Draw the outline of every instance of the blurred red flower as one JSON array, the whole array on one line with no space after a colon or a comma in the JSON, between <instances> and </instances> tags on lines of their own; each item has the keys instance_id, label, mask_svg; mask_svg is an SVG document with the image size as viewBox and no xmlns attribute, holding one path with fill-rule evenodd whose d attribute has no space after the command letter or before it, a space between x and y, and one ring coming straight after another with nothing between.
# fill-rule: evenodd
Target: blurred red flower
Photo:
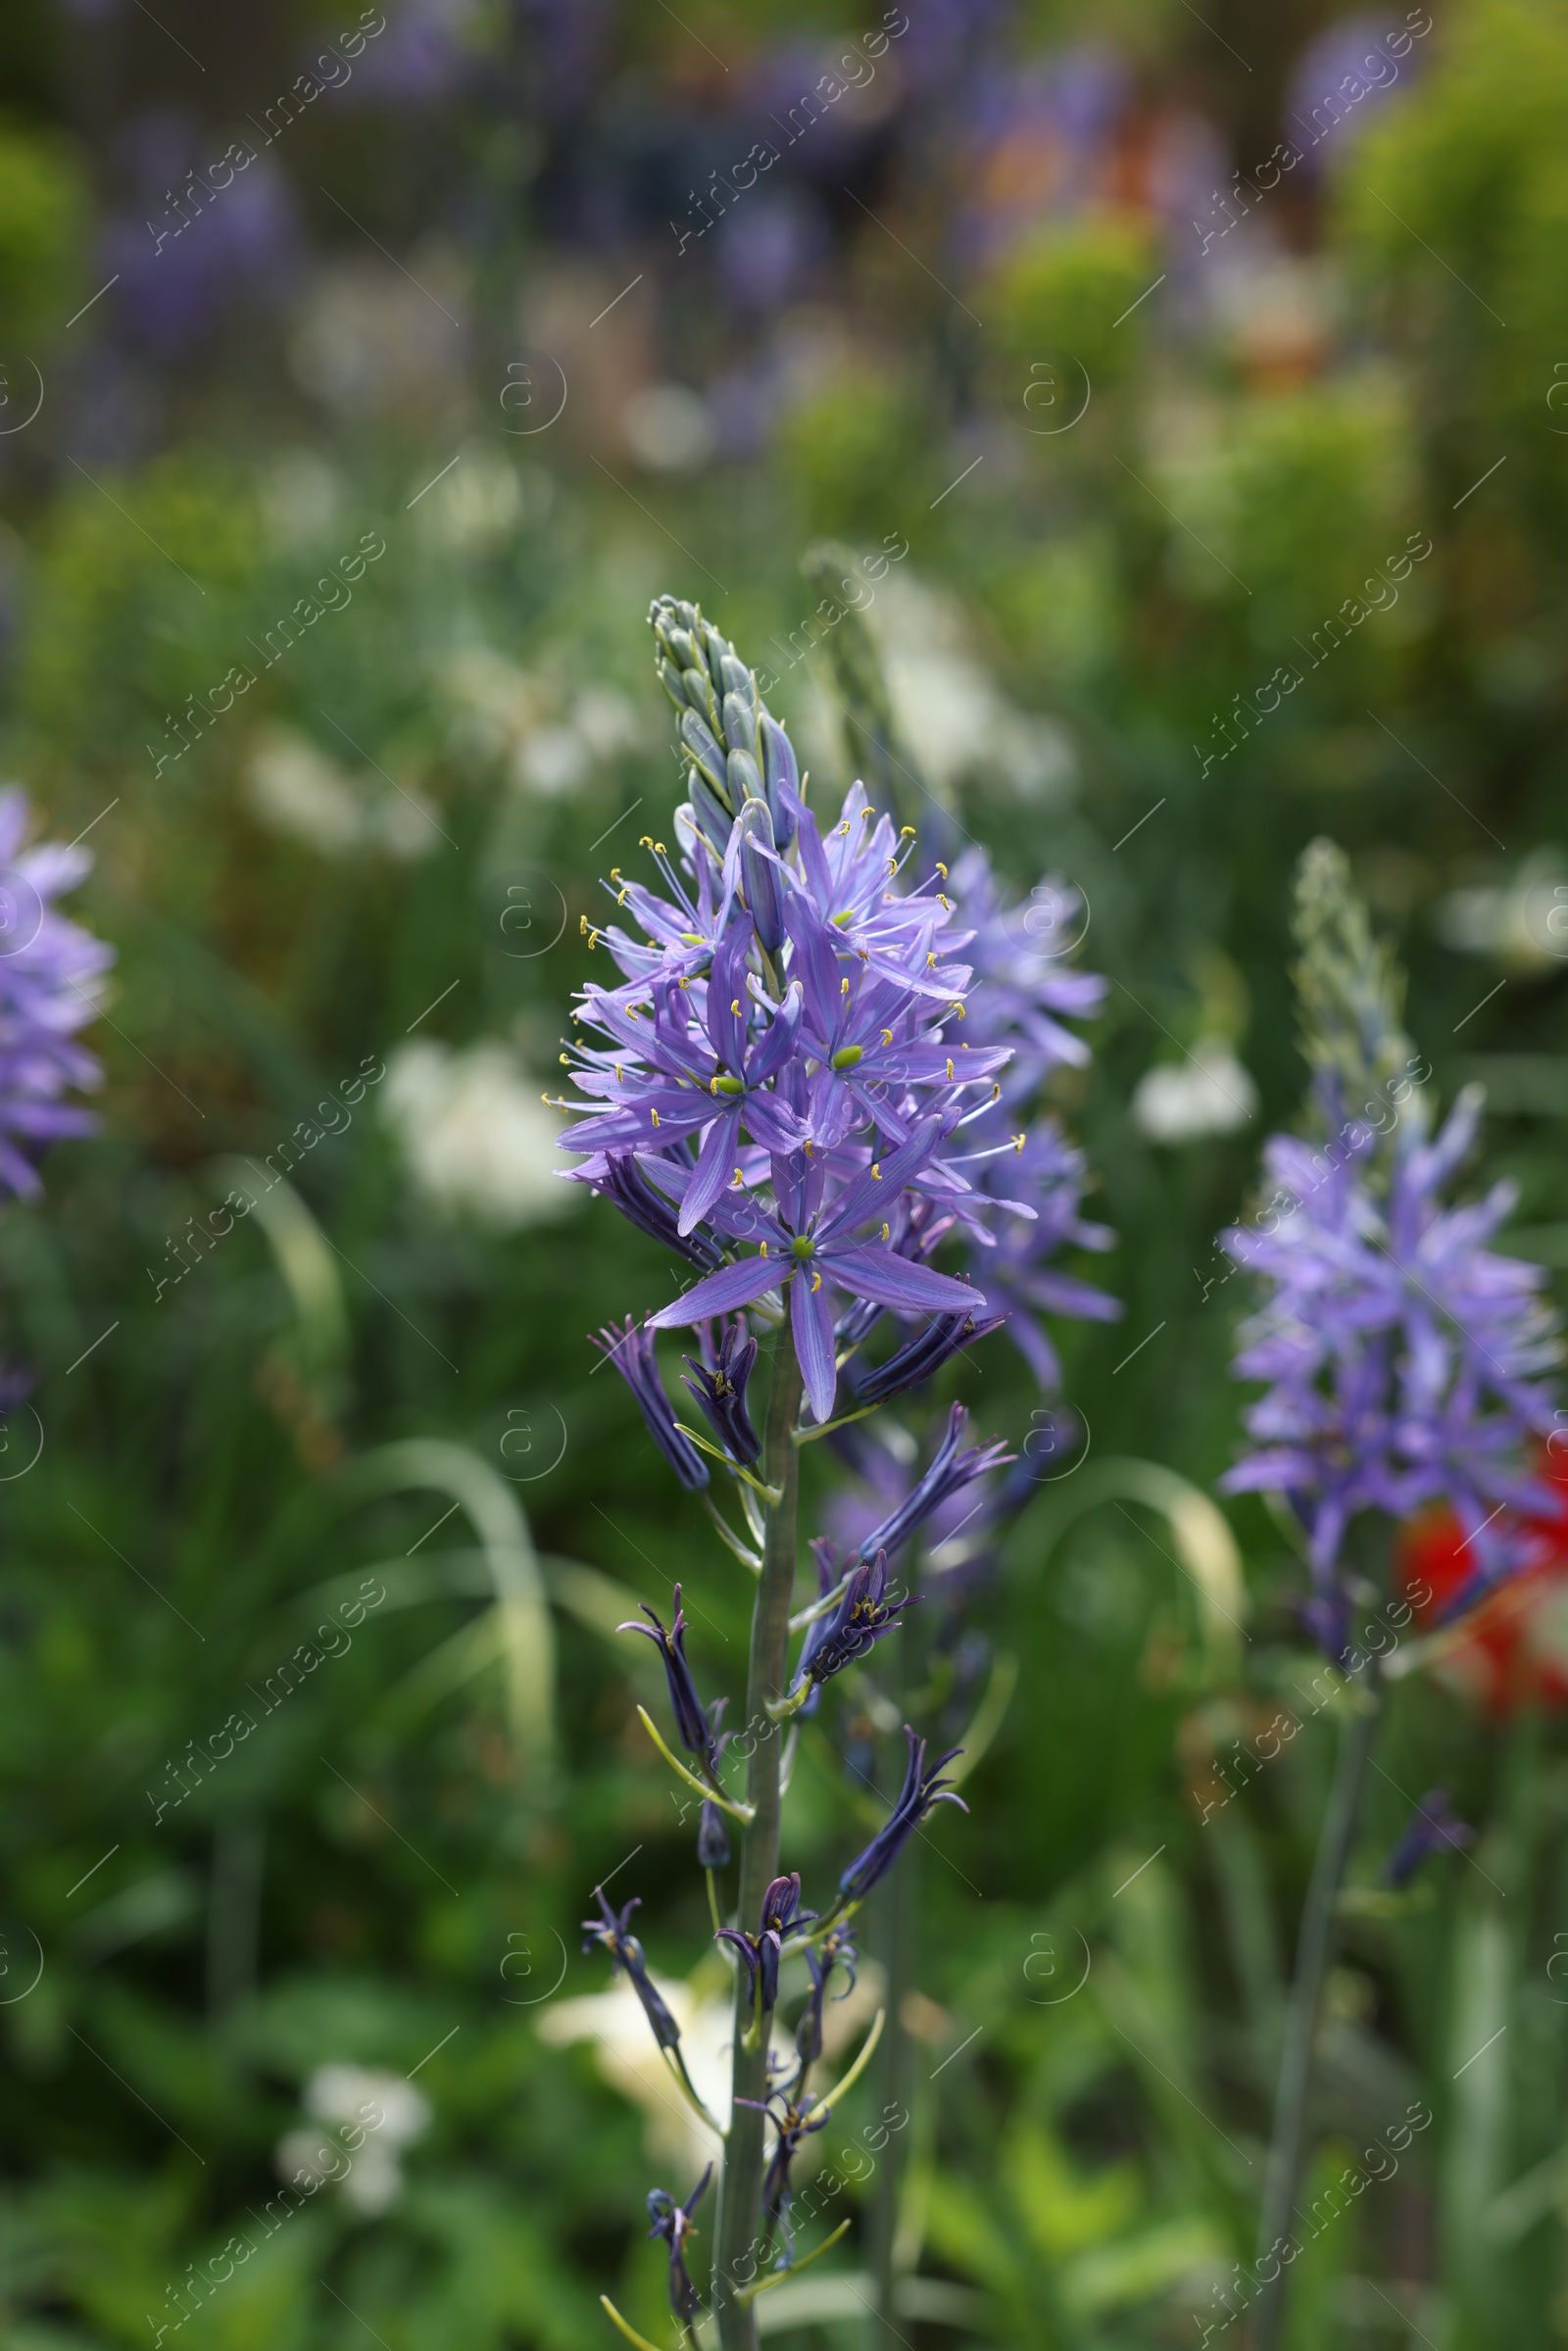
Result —
<instances>
[{"instance_id":1,"label":"blurred red flower","mask_svg":"<svg viewBox=\"0 0 1568 2351\"><path fill-rule=\"evenodd\" d=\"M1568 1708L1568 1458L1559 1458L1555 1435L1542 1452L1537 1473L1558 1499L1556 1508L1518 1521L1536 1540L1531 1562L1459 1621L1430 1665L1435 1676L1452 1690L1494 1715L1506 1715L1527 1704ZM1421 1604L1421 1622L1430 1627L1475 1569L1475 1558L1452 1513L1445 1509L1422 1514L1403 1530L1396 1559L1407 1593L1426 1584L1432 1596Z\"/></svg>"}]
</instances>

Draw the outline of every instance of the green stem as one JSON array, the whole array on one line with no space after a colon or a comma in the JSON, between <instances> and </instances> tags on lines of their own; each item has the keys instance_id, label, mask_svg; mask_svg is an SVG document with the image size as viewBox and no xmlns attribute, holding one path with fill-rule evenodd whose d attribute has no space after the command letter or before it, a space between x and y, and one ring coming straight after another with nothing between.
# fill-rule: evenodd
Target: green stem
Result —
<instances>
[{"instance_id":1,"label":"green stem","mask_svg":"<svg viewBox=\"0 0 1568 2351\"><path fill-rule=\"evenodd\" d=\"M768 1513L761 1571L752 1623L745 1722L755 1740L748 1768L747 1799L755 1814L742 1838L737 1914L742 1926L755 1933L764 1891L778 1873L781 1802L779 1735L766 1710L783 1693L797 1558L799 1460L793 1438L803 1385L788 1332L777 1342L764 1440L765 1478L781 1496ZM737 1975L731 2117L716 2223L712 2298L722 2351L758 2351L757 2321L737 2290L755 2279L762 2256L760 2206L765 2154L763 2114L738 2101L766 2097L766 2029L752 2039L747 1974Z\"/></svg>"},{"instance_id":2,"label":"green stem","mask_svg":"<svg viewBox=\"0 0 1568 2351\"><path fill-rule=\"evenodd\" d=\"M907 1995L915 1988L920 1916L921 1841L913 1838L881 1886L873 1924L873 1947L885 1967L890 2027L881 2051L877 2095L884 2116L897 2103L908 2115L913 2095L913 2045L902 2019ZM871 2342L897 2331L895 2294L897 2282L896 2252L906 2141L900 2132L889 2135L869 2201L868 2235L875 2324L867 2332ZM918 1618L907 1615L894 1643L896 1660L890 1660L901 1714L908 1714L909 1693L921 1685L925 1672L923 1629ZM895 1762L889 1799L896 1793L901 1771Z\"/></svg>"},{"instance_id":3,"label":"green stem","mask_svg":"<svg viewBox=\"0 0 1568 2351\"><path fill-rule=\"evenodd\" d=\"M1280 2239L1288 2236L1300 2182L1322 1986L1331 1947L1335 1905L1353 1837L1363 1787L1387 1693L1383 1675L1372 1665L1372 1692L1344 1727L1332 1788L1299 1928L1295 1974L1286 2018L1262 2212L1258 2260L1267 2259ZM1290 2267L1281 2260L1275 2278L1265 2286L1257 2305L1255 2351L1275 2351L1282 2337Z\"/></svg>"}]
</instances>

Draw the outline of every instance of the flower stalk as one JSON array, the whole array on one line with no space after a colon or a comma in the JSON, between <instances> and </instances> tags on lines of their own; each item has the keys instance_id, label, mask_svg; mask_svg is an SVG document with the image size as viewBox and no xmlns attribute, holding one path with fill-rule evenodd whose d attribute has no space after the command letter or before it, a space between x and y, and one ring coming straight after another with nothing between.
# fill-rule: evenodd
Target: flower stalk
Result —
<instances>
[{"instance_id":1,"label":"flower stalk","mask_svg":"<svg viewBox=\"0 0 1568 2351\"><path fill-rule=\"evenodd\" d=\"M763 2103L768 2089L766 2056L768 2020L759 1999L755 2019L748 2013L749 1989L744 1971L737 1971L731 2120L719 2195L712 2296L722 2351L757 2351L757 2323L749 2303L738 2300L744 2263L752 2262L765 2156ZM756 1726L783 1691L786 1678L790 1610L797 1570L799 1457L792 1440L803 1393L802 1374L792 1349L782 1341L776 1346L763 1445L765 1479L780 1496L768 1511L750 1646L746 1720ZM738 1914L744 1921L758 1916L767 1887L778 1877L781 1802L780 1753L776 1738L758 1738L748 1763L747 1799L752 1816L741 1840Z\"/></svg>"},{"instance_id":2,"label":"flower stalk","mask_svg":"<svg viewBox=\"0 0 1568 2351\"><path fill-rule=\"evenodd\" d=\"M1364 1786L1386 1700L1386 1684L1376 1660L1370 1666L1371 1688L1344 1725L1333 1785L1299 1926L1296 1966L1286 2016L1258 2242L1259 2263L1289 2231L1302 2170L1322 1990L1332 1944L1335 1908L1354 1834ZM1277 2261L1275 2275L1258 2299L1255 2351L1277 2351L1285 2320L1288 2267Z\"/></svg>"}]
</instances>

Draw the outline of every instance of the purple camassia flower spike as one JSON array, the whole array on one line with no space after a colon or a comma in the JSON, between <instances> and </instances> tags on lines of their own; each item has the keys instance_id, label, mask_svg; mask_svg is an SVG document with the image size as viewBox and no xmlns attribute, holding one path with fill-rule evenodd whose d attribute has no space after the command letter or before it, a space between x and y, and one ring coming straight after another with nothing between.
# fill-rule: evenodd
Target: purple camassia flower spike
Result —
<instances>
[{"instance_id":1,"label":"purple camassia flower spike","mask_svg":"<svg viewBox=\"0 0 1568 2351\"><path fill-rule=\"evenodd\" d=\"M76 886L91 868L90 853L50 843L23 850L28 817L27 796L17 786L0 791L0 1190L35 1199L43 1190L32 1160L47 1144L95 1131L94 1115L60 1100L70 1088L96 1088L103 1074L97 1059L74 1041L74 1032L93 1020L99 1008L101 976L114 959L114 950L54 910L51 901Z\"/></svg>"},{"instance_id":2,"label":"purple camassia flower spike","mask_svg":"<svg viewBox=\"0 0 1568 2351\"><path fill-rule=\"evenodd\" d=\"M1226 1475L1225 1488L1284 1493L1305 1529L1315 1587L1314 1630L1332 1635L1339 1622L1337 1568L1348 1520L1369 1507L1402 1519L1427 1501L1448 1499L1480 1564L1445 1613L1455 1614L1522 1560L1524 1541L1503 1508L1550 1516L1554 1498L1518 1466L1522 1447L1553 1427L1551 1392L1538 1377L1559 1360L1554 1318L1542 1300L1543 1269L1484 1247L1513 1209L1515 1186L1498 1182L1483 1200L1454 1208L1440 1198L1475 1140L1481 1090L1464 1089L1435 1142L1414 1143L1391 1159L1385 1189L1373 1189L1374 1131L1354 1127L1341 1152L1315 1152L1305 1140L1277 1135L1264 1152L1279 1219L1269 1232L1236 1227L1221 1237L1226 1253L1272 1284L1267 1303L1243 1328L1235 1373L1270 1384L1245 1421L1258 1447Z\"/></svg>"},{"instance_id":3,"label":"purple camassia flower spike","mask_svg":"<svg viewBox=\"0 0 1568 2351\"><path fill-rule=\"evenodd\" d=\"M840 1881L840 1901L860 1901L893 1866L910 1836L938 1803L953 1803L967 1811L962 1799L939 1775L963 1750L954 1747L941 1756L928 1774L925 1770L926 1743L906 1725L907 1762L906 1779L895 1807L880 1832L844 1871Z\"/></svg>"},{"instance_id":4,"label":"purple camassia flower spike","mask_svg":"<svg viewBox=\"0 0 1568 2351\"><path fill-rule=\"evenodd\" d=\"M906 1141L829 1197L829 1163L803 1153L772 1161L776 1213L751 1199L727 1195L718 1207L718 1222L733 1238L759 1241L760 1251L707 1277L649 1320L649 1329L675 1327L732 1311L788 1286L793 1343L811 1409L819 1424L831 1419L837 1383L832 1297L828 1285L905 1313L975 1311L982 1301L962 1283L856 1237L863 1227L891 1207L902 1188L924 1174L942 1138L942 1119L920 1121Z\"/></svg>"},{"instance_id":5,"label":"purple camassia flower spike","mask_svg":"<svg viewBox=\"0 0 1568 2351\"><path fill-rule=\"evenodd\" d=\"M701 1757L710 1776L715 1771L721 1746L715 1719L702 1704L683 1649L687 1623L681 1607L681 1586L673 1587L674 1616L668 1632L653 1608L643 1602L643 1612L651 1620L647 1626L628 1621L615 1629L639 1634L655 1642L662 1657L677 1733L686 1748Z\"/></svg>"},{"instance_id":6,"label":"purple camassia flower spike","mask_svg":"<svg viewBox=\"0 0 1568 2351\"><path fill-rule=\"evenodd\" d=\"M591 1341L617 1369L639 1405L652 1438L683 1485L693 1491L709 1486L710 1474L702 1456L677 1427L658 1370L656 1345L650 1329L639 1330L628 1313L623 1332L609 1324Z\"/></svg>"},{"instance_id":7,"label":"purple camassia flower spike","mask_svg":"<svg viewBox=\"0 0 1568 2351\"><path fill-rule=\"evenodd\" d=\"M1048 1262L1066 1245L1100 1251L1114 1246L1114 1234L1080 1214L1089 1166L1053 1115L1031 1112L1029 1105L1056 1066L1086 1066L1091 1049L1062 1022L1096 1012L1107 989L1103 978L1066 968L1083 901L1070 887L1050 878L1037 885L1026 905L1004 906L985 851L974 847L958 860L950 879L975 982L967 1009L971 1047L1008 1046L1009 1060L994 1102L966 1123L968 1148L962 1160L984 1200L1014 1200L1029 1213L1002 1222L995 1238L984 1224L971 1227L971 1276L985 1292L991 1314L1011 1313L1010 1333L1044 1391L1059 1389L1062 1377L1054 1348L1036 1316L1043 1310L1096 1321L1120 1318L1121 1302L1076 1277L1051 1269Z\"/></svg>"},{"instance_id":8,"label":"purple camassia flower spike","mask_svg":"<svg viewBox=\"0 0 1568 2351\"><path fill-rule=\"evenodd\" d=\"M710 2184L714 2167L710 2162L684 2204L677 2204L667 2190L657 2188L648 2193L647 2208L653 2225L648 2233L651 2238L662 2238L669 2246L668 2289L671 2310L677 2318L687 2322L701 2313L701 2299L686 2267L684 2250L687 2237L696 2233L692 2217L697 2204Z\"/></svg>"}]
</instances>

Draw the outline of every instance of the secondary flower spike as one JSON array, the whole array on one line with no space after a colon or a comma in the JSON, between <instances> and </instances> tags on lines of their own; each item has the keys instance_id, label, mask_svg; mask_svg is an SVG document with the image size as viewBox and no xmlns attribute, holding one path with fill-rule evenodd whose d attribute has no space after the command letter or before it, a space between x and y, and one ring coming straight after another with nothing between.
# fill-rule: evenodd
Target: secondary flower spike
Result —
<instances>
[{"instance_id":1,"label":"secondary flower spike","mask_svg":"<svg viewBox=\"0 0 1568 2351\"><path fill-rule=\"evenodd\" d=\"M1386 1140L1358 1114L1342 1119L1349 1072L1367 1084L1409 1044L1396 1025L1400 983L1348 894L1340 854L1318 843L1303 857L1298 885L1303 1048L1315 1071L1310 1106L1327 1146L1281 1134L1265 1147L1265 1171L1274 1189L1266 1225L1235 1227L1221 1237L1226 1253L1267 1284L1262 1307L1243 1328L1234 1373L1268 1385L1244 1417L1256 1446L1226 1475L1226 1489L1283 1494L1304 1528L1314 1587L1307 1619L1330 1655L1344 1645L1348 1600L1339 1561L1349 1521L1368 1508L1401 1520L1428 1502L1446 1500L1469 1543L1476 1570L1446 1606L1444 1616L1458 1613L1528 1555L1518 1512L1551 1510L1553 1497L1526 1470L1529 1443L1553 1429L1553 1394L1542 1376L1560 1360L1556 1318L1543 1300L1544 1269L1486 1247L1513 1209L1517 1187L1499 1182L1480 1200L1457 1206L1445 1198L1477 1137L1483 1092L1467 1086L1431 1142L1414 1120Z\"/></svg>"},{"instance_id":2,"label":"secondary flower spike","mask_svg":"<svg viewBox=\"0 0 1568 2351\"><path fill-rule=\"evenodd\" d=\"M696 2233L693 2219L695 2207L709 2186L714 2168L710 2162L683 2205L662 2187L649 2191L646 2205L653 2225L648 2231L650 2238L662 2238L669 2247L668 2290L671 2310L677 2318L687 2322L701 2313L701 2298L686 2267L685 2248L687 2237Z\"/></svg>"},{"instance_id":3,"label":"secondary flower spike","mask_svg":"<svg viewBox=\"0 0 1568 2351\"><path fill-rule=\"evenodd\" d=\"M610 1324L591 1340L615 1367L636 1399L653 1440L685 1488L696 1491L710 1484L709 1469L697 1449L678 1428L658 1369L656 1345L650 1329L638 1327L628 1313L623 1331Z\"/></svg>"},{"instance_id":4,"label":"secondary flower spike","mask_svg":"<svg viewBox=\"0 0 1568 2351\"><path fill-rule=\"evenodd\" d=\"M114 950L55 910L51 901L79 883L92 866L91 853L51 843L24 850L29 810L25 793L14 785L0 792L0 1191L36 1198L43 1190L33 1162L49 1143L93 1132L98 1122L90 1112L62 1101L68 1090L96 1088L103 1074L95 1057L74 1042L74 1033L97 1017L103 974L114 959Z\"/></svg>"},{"instance_id":5,"label":"secondary flower spike","mask_svg":"<svg viewBox=\"0 0 1568 2351\"><path fill-rule=\"evenodd\" d=\"M700 1755L710 1774L716 1767L720 1746L715 1718L702 1704L683 1649L687 1623L681 1607L681 1586L673 1587L674 1615L668 1632L653 1608L643 1602L643 1613L651 1620L648 1625L626 1622L615 1629L636 1633L656 1642L663 1661L670 1699L678 1736L688 1750Z\"/></svg>"},{"instance_id":6,"label":"secondary flower spike","mask_svg":"<svg viewBox=\"0 0 1568 2351\"><path fill-rule=\"evenodd\" d=\"M906 1779L896 1805L880 1832L844 1872L840 1881L840 1895L847 1900L861 1900L895 1863L910 1836L938 1803L952 1803L966 1811L968 1807L940 1774L963 1750L956 1747L945 1752L928 1774L925 1770L926 1741L905 1725L907 1754Z\"/></svg>"}]
</instances>

